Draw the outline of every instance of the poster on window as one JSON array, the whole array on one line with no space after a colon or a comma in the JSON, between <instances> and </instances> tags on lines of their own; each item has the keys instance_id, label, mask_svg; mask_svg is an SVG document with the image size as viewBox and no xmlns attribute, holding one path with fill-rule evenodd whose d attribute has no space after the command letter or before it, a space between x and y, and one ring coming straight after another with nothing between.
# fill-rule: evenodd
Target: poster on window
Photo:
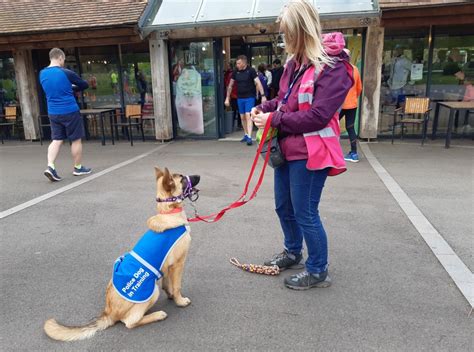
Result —
<instances>
[{"instance_id":1,"label":"poster on window","mask_svg":"<svg viewBox=\"0 0 474 352\"><path fill-rule=\"evenodd\" d=\"M179 127L185 132L199 135L204 134L203 111L202 97L201 80L201 75L195 68L185 68L182 71L177 81L176 88L176 98L175 102L176 106Z\"/></svg>"},{"instance_id":2,"label":"poster on window","mask_svg":"<svg viewBox=\"0 0 474 352\"><path fill-rule=\"evenodd\" d=\"M411 69L411 80L413 81L422 80L423 76L423 64L412 64Z\"/></svg>"}]
</instances>

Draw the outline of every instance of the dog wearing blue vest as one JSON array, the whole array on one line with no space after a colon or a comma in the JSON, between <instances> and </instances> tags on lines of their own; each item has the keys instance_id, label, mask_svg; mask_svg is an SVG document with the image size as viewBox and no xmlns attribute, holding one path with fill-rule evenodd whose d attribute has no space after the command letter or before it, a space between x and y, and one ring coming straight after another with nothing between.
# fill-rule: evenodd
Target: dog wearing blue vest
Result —
<instances>
[{"instance_id":1,"label":"dog wearing blue vest","mask_svg":"<svg viewBox=\"0 0 474 352\"><path fill-rule=\"evenodd\" d=\"M133 328L165 319L168 315L163 311L159 311L148 314L145 313L157 302L159 295L158 281L162 281L162 287L169 299L173 299L176 305L180 307L185 307L192 303L190 299L181 295L181 284L185 261L190 246L191 240L187 218L183 208L183 200L197 194L195 187L199 182L200 176L196 175L188 176L177 174L171 174L167 168L163 170L155 167L157 192L156 196L157 204L157 214L149 218L147 222L148 231L144 234L132 250L117 259L114 265L112 277L106 289L105 308L101 315L92 322L84 326L70 327L59 324L53 319L47 320L44 325L44 330L49 337L56 340L65 341L81 340L92 337L97 331L103 330L120 321L124 323L127 328Z\"/></svg>"}]
</instances>

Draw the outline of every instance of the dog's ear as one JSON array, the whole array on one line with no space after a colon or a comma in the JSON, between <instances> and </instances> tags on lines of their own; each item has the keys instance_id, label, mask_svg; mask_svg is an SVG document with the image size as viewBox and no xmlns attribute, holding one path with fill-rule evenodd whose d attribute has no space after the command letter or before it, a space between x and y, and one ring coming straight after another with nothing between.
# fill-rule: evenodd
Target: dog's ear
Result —
<instances>
[{"instance_id":1,"label":"dog's ear","mask_svg":"<svg viewBox=\"0 0 474 352\"><path fill-rule=\"evenodd\" d=\"M163 185L163 189L167 192L172 193L175 189L176 187L172 176L167 168L165 168L163 179L162 181Z\"/></svg>"},{"instance_id":2,"label":"dog's ear","mask_svg":"<svg viewBox=\"0 0 474 352\"><path fill-rule=\"evenodd\" d=\"M157 180L162 176L164 175L163 171L160 168L156 167L155 166L155 170L156 180Z\"/></svg>"}]
</instances>

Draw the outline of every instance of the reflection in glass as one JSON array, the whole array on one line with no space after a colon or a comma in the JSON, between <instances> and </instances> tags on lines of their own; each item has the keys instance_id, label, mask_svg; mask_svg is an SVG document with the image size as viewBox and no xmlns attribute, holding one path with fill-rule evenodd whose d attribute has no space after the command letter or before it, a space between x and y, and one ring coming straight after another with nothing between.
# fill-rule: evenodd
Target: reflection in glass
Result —
<instances>
[{"instance_id":1,"label":"reflection in glass","mask_svg":"<svg viewBox=\"0 0 474 352\"><path fill-rule=\"evenodd\" d=\"M469 97L469 93L471 89L474 78L474 35L458 36L441 35L436 38L433 56L432 84L430 98L438 100L451 100L455 101L474 99ZM468 93L465 99L466 91Z\"/></svg>"},{"instance_id":2,"label":"reflection in glass","mask_svg":"<svg viewBox=\"0 0 474 352\"><path fill-rule=\"evenodd\" d=\"M429 54L428 33L422 30L410 35L406 33L398 35L386 35L384 42L381 95L380 99L381 111L379 122L379 134L387 134L391 133L391 126L393 118L393 110L405 102L406 97L415 96L425 96L428 71L428 58Z\"/></svg>"},{"instance_id":3,"label":"reflection in glass","mask_svg":"<svg viewBox=\"0 0 474 352\"><path fill-rule=\"evenodd\" d=\"M88 81L90 88L84 91L84 101L88 108L113 107L120 107L120 89L118 63L117 47L102 47L80 48L80 60L82 71L82 78Z\"/></svg>"},{"instance_id":4,"label":"reflection in glass","mask_svg":"<svg viewBox=\"0 0 474 352\"><path fill-rule=\"evenodd\" d=\"M455 32L451 34L449 32L436 36L433 55L432 85L430 92L430 98L434 100L443 101L474 101L474 37L472 28L463 35ZM469 120L471 112L467 111L462 114L456 113L453 132L468 135L473 130ZM439 113L439 119L438 130L447 130L448 112L446 109L441 109Z\"/></svg>"}]
</instances>

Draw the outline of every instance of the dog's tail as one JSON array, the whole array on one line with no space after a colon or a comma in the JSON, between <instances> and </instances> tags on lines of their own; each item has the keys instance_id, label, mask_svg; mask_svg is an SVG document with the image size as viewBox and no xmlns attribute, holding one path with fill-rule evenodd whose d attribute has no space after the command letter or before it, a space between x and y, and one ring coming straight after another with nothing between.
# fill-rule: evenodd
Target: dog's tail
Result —
<instances>
[{"instance_id":1,"label":"dog's tail","mask_svg":"<svg viewBox=\"0 0 474 352\"><path fill-rule=\"evenodd\" d=\"M44 326L44 330L47 335L51 338L55 340L64 341L72 341L86 339L92 337L97 332L105 329L115 324L116 321L112 320L109 316L104 313L101 316L90 323L84 326L76 327L72 327L64 326L60 324L54 319L50 319L45 322Z\"/></svg>"}]
</instances>

